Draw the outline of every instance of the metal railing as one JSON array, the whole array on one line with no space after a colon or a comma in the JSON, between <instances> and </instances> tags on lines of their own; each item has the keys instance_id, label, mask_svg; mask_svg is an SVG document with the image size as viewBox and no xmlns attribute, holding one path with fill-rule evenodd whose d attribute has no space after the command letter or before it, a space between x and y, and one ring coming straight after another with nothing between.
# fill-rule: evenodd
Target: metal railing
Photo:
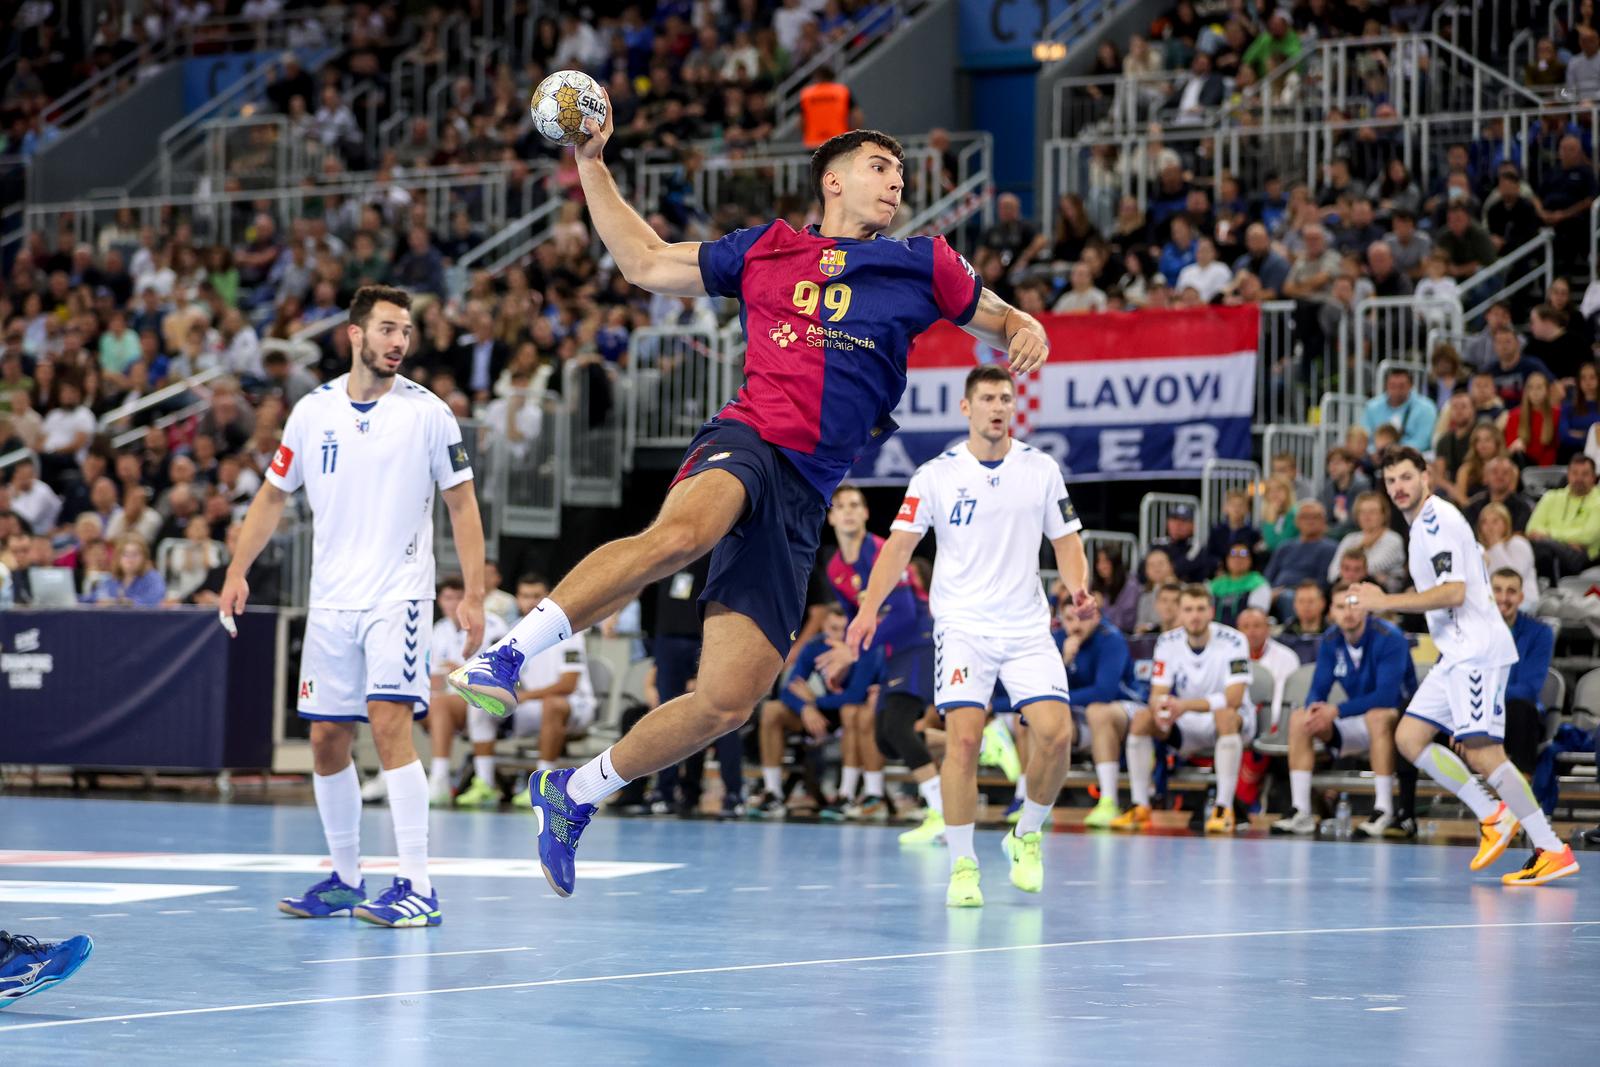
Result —
<instances>
[{"instance_id":1,"label":"metal railing","mask_svg":"<svg viewBox=\"0 0 1600 1067\"><path fill-rule=\"evenodd\" d=\"M630 337L626 372L633 400L627 407L625 449L631 455L637 448L680 448L688 446L703 422L731 398L729 363L717 332L707 329L683 327L649 327L636 330Z\"/></svg>"},{"instance_id":2,"label":"metal railing","mask_svg":"<svg viewBox=\"0 0 1600 1067\"><path fill-rule=\"evenodd\" d=\"M1410 296L1398 297L1369 297L1358 301L1354 310L1355 327L1351 332L1355 347L1346 357L1346 363L1354 372L1343 387L1347 392L1368 393L1377 385L1367 377L1366 370L1385 360L1421 361L1426 359L1428 331L1434 327L1460 333L1463 328L1463 313L1459 302L1447 300L1428 300Z\"/></svg>"},{"instance_id":3,"label":"metal railing","mask_svg":"<svg viewBox=\"0 0 1600 1067\"><path fill-rule=\"evenodd\" d=\"M1361 424L1365 406L1369 398L1364 394L1330 392L1322 395L1318 403L1318 424L1324 427L1333 437L1334 443L1341 442L1351 426Z\"/></svg>"},{"instance_id":4,"label":"metal railing","mask_svg":"<svg viewBox=\"0 0 1600 1067\"><path fill-rule=\"evenodd\" d=\"M564 472L570 463L569 420L560 416L562 399L547 393L543 401L542 431L535 436L525 453L516 457L504 456L505 462L494 461L491 468L494 474L490 486L500 534L536 538L556 538L560 533L565 480Z\"/></svg>"},{"instance_id":5,"label":"metal railing","mask_svg":"<svg viewBox=\"0 0 1600 1067\"><path fill-rule=\"evenodd\" d=\"M1298 475L1311 485L1313 493L1320 494L1326 475L1325 457L1329 448L1337 443L1326 426L1288 425L1267 425L1263 437L1263 465L1270 471L1273 458L1286 453L1294 458Z\"/></svg>"},{"instance_id":6,"label":"metal railing","mask_svg":"<svg viewBox=\"0 0 1600 1067\"><path fill-rule=\"evenodd\" d=\"M1081 537L1092 569L1096 552L1103 548L1120 559L1128 575L1136 574L1141 559L1138 539L1129 533L1097 530L1084 530Z\"/></svg>"},{"instance_id":7,"label":"metal railing","mask_svg":"<svg viewBox=\"0 0 1600 1067\"><path fill-rule=\"evenodd\" d=\"M825 66L831 69L839 80L845 80L847 67L899 29L920 10L927 0L889 0L861 8L862 13L840 37L824 46L806 62L800 65L775 87L772 97L775 124L780 130L798 122L800 92L808 83L815 72Z\"/></svg>"},{"instance_id":8,"label":"metal railing","mask_svg":"<svg viewBox=\"0 0 1600 1067\"><path fill-rule=\"evenodd\" d=\"M1147 556L1156 539L1165 535L1167 517L1179 506L1191 508L1191 514L1198 510L1199 502L1198 496L1153 492L1144 495L1140 502L1138 547L1141 560Z\"/></svg>"},{"instance_id":9,"label":"metal railing","mask_svg":"<svg viewBox=\"0 0 1600 1067\"><path fill-rule=\"evenodd\" d=\"M602 362L574 360L563 368L563 417L569 420L569 454L563 467L565 500L575 506L620 507L628 410L631 406L628 394L630 379L610 372Z\"/></svg>"},{"instance_id":10,"label":"metal railing","mask_svg":"<svg viewBox=\"0 0 1600 1067\"><path fill-rule=\"evenodd\" d=\"M458 298L468 290L471 271L484 270L496 275L523 259L539 245L551 239L555 220L564 201L553 196L543 204L512 222L497 229L494 234L465 254L446 271L446 288L451 295Z\"/></svg>"},{"instance_id":11,"label":"metal railing","mask_svg":"<svg viewBox=\"0 0 1600 1067\"><path fill-rule=\"evenodd\" d=\"M1261 466L1251 461L1208 459L1202 467L1200 504L1196 519L1196 527L1191 558L1204 549L1212 526L1225 521L1224 506L1227 494L1236 490L1246 493L1250 499L1252 524L1258 520L1261 502L1259 494L1255 491L1261 480Z\"/></svg>"},{"instance_id":12,"label":"metal railing","mask_svg":"<svg viewBox=\"0 0 1600 1067\"><path fill-rule=\"evenodd\" d=\"M1254 426L1305 424L1311 417L1314 399L1323 393L1337 391L1342 383L1357 383L1361 377L1350 343L1351 314L1338 314L1334 335L1325 338L1323 351L1310 351L1296 328L1296 315L1316 315L1321 310L1314 304L1306 305L1303 312L1294 300L1262 302L1259 332L1257 389L1254 417Z\"/></svg>"},{"instance_id":13,"label":"metal railing","mask_svg":"<svg viewBox=\"0 0 1600 1067\"><path fill-rule=\"evenodd\" d=\"M1543 291L1548 289L1554 277L1554 233L1545 228L1522 245L1504 253L1493 263L1483 268L1460 283L1463 304L1477 296L1477 302L1465 308L1462 319L1446 327L1457 333L1464 333L1464 325L1473 323L1496 302L1509 299L1531 286L1543 282Z\"/></svg>"}]
</instances>

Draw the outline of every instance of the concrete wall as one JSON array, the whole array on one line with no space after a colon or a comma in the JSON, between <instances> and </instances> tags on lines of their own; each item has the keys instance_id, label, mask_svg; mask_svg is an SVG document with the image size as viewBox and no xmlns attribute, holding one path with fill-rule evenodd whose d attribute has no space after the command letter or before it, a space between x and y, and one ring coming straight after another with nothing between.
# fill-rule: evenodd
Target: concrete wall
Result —
<instances>
[{"instance_id":1,"label":"concrete wall","mask_svg":"<svg viewBox=\"0 0 1600 1067\"><path fill-rule=\"evenodd\" d=\"M120 99L99 111L36 156L29 187L32 202L58 202L86 197L91 190L125 186L157 155L159 133L181 120L184 114L184 64L177 61L151 77L139 82Z\"/></svg>"},{"instance_id":2,"label":"concrete wall","mask_svg":"<svg viewBox=\"0 0 1600 1067\"><path fill-rule=\"evenodd\" d=\"M925 134L931 127L963 128L960 65L956 0L934 0L888 42L872 51L850 74L849 85L870 126L898 136Z\"/></svg>"}]
</instances>

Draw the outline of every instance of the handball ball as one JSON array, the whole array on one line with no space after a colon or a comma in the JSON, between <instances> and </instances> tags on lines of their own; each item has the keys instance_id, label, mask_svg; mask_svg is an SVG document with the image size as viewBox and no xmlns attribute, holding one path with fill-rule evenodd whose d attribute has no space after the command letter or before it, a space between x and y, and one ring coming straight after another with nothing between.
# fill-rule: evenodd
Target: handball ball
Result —
<instances>
[{"instance_id":1,"label":"handball ball","mask_svg":"<svg viewBox=\"0 0 1600 1067\"><path fill-rule=\"evenodd\" d=\"M533 92L530 104L531 115L538 132L551 141L567 146L577 145L587 140L589 135L583 130L584 121L590 117L603 126L607 115L607 104L597 84L589 75L577 70L564 70L549 74Z\"/></svg>"}]
</instances>

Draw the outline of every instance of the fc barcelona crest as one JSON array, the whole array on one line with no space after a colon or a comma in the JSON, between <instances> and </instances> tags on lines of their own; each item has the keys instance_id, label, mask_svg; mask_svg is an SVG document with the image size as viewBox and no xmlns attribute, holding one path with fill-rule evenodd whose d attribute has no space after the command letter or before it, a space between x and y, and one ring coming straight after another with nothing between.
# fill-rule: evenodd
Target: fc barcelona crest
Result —
<instances>
[{"instance_id":1,"label":"fc barcelona crest","mask_svg":"<svg viewBox=\"0 0 1600 1067\"><path fill-rule=\"evenodd\" d=\"M840 275L846 267L846 250L838 248L832 248L822 251L819 263L819 270L826 277L832 278Z\"/></svg>"}]
</instances>

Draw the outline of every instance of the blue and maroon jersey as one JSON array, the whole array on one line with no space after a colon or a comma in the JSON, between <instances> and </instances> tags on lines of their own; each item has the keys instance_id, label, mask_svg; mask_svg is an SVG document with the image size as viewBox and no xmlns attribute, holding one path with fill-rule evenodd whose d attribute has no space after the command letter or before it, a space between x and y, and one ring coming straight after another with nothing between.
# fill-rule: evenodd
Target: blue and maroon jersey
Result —
<instances>
[{"instance_id":1,"label":"blue and maroon jersey","mask_svg":"<svg viewBox=\"0 0 1600 1067\"><path fill-rule=\"evenodd\" d=\"M821 237L813 226L797 232L781 219L764 226L739 230L700 246L699 265L707 293L739 299L747 341L744 385L719 415L752 426L763 440L781 450L826 501L869 441L885 436L897 427L891 416L906 386L906 359L911 340L941 318L963 326L974 314L982 286L972 267L940 237L858 239Z\"/></svg>"},{"instance_id":2,"label":"blue and maroon jersey","mask_svg":"<svg viewBox=\"0 0 1600 1067\"><path fill-rule=\"evenodd\" d=\"M881 609L874 645L883 647L886 656L891 656L919 645L932 643L933 622L926 590L922 588L914 570L908 566ZM868 533L854 564L848 563L837 549L831 554L825 569L828 580L850 620L854 618L858 608L860 593L867 583L873 566L884 544L884 538Z\"/></svg>"}]
</instances>

